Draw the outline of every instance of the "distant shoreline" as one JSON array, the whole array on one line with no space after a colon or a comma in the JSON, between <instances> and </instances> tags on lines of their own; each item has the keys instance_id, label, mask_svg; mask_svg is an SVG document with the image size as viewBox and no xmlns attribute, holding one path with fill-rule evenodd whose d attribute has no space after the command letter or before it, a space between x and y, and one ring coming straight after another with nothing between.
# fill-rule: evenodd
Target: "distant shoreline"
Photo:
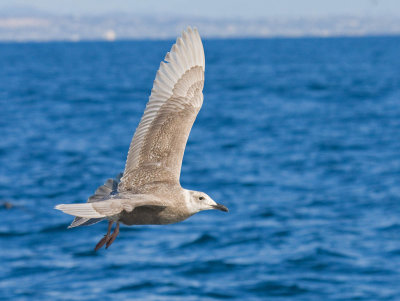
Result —
<instances>
[{"instance_id":1,"label":"distant shoreline","mask_svg":"<svg viewBox=\"0 0 400 301\"><path fill-rule=\"evenodd\" d=\"M90 16L55 15L47 14L6 14L0 14L0 41L101 41L132 40L173 40L184 29L190 25L198 28L203 37L207 39L280 38L300 38L309 37L313 38L340 37L389 36L395 36L400 35L400 17L394 16L351 16L345 15L341 16L295 17L276 17L251 19L235 18L224 19L189 16L182 17L164 16L148 16L125 14L114 14Z\"/></svg>"},{"instance_id":2,"label":"distant shoreline","mask_svg":"<svg viewBox=\"0 0 400 301\"><path fill-rule=\"evenodd\" d=\"M400 33L398 34L367 35L349 35L327 36L313 36L309 35L301 36L271 36L267 37L253 36L223 37L214 37L204 38L205 41L212 40L219 40L223 41L230 40L279 40L314 39L369 39L392 38L400 38ZM112 41L108 41L103 39L85 39L76 41L67 39L51 40L0 40L0 44L29 44L62 43L118 43L141 42L169 42L175 38L139 38L117 39Z\"/></svg>"}]
</instances>

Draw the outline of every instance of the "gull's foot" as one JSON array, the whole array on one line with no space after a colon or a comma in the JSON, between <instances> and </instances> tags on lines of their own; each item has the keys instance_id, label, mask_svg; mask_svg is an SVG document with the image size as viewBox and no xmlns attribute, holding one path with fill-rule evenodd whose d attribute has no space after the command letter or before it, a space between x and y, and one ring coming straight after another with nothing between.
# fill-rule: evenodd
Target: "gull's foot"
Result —
<instances>
[{"instance_id":1,"label":"gull's foot","mask_svg":"<svg viewBox=\"0 0 400 301\"><path fill-rule=\"evenodd\" d=\"M115 240L119 233L119 224L118 222L114 230L114 231L107 242L106 247L107 250L108 248Z\"/></svg>"},{"instance_id":2,"label":"gull's foot","mask_svg":"<svg viewBox=\"0 0 400 301\"><path fill-rule=\"evenodd\" d=\"M104 246L104 244L108 242L111 238L112 236L110 235L111 229L113 222L111 221L109 221L108 230L106 235L99 241L95 247L95 251L99 250L100 248Z\"/></svg>"},{"instance_id":3,"label":"gull's foot","mask_svg":"<svg viewBox=\"0 0 400 301\"><path fill-rule=\"evenodd\" d=\"M100 249L100 248L104 246L104 245L110 238L110 236L108 235L104 235L104 236L97 244L94 250L96 251Z\"/></svg>"}]
</instances>

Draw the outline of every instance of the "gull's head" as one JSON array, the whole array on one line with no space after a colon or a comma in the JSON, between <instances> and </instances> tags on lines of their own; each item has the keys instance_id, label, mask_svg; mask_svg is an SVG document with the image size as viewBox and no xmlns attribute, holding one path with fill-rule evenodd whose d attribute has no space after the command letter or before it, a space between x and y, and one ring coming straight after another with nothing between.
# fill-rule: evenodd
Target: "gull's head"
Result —
<instances>
[{"instance_id":1,"label":"gull's head","mask_svg":"<svg viewBox=\"0 0 400 301\"><path fill-rule=\"evenodd\" d=\"M190 211L194 213L205 210L210 210L215 209L227 212L229 211L228 208L221 204L216 203L213 199L203 192L193 191L188 190L188 193L189 197L187 201L187 205Z\"/></svg>"}]
</instances>

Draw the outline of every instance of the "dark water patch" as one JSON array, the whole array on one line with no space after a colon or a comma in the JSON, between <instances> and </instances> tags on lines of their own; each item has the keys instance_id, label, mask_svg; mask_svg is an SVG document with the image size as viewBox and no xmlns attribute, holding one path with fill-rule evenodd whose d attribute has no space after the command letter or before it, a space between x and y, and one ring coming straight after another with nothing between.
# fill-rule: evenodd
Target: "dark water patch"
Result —
<instances>
[{"instance_id":1,"label":"dark water patch","mask_svg":"<svg viewBox=\"0 0 400 301\"><path fill-rule=\"evenodd\" d=\"M276 216L276 214L273 210L269 209L267 210L265 210L261 212L258 216L262 218L271 218Z\"/></svg>"},{"instance_id":2,"label":"dark water patch","mask_svg":"<svg viewBox=\"0 0 400 301\"><path fill-rule=\"evenodd\" d=\"M237 143L224 143L222 146L222 148L228 150L237 148L240 145Z\"/></svg>"},{"instance_id":3,"label":"dark water patch","mask_svg":"<svg viewBox=\"0 0 400 301\"><path fill-rule=\"evenodd\" d=\"M48 233L59 232L63 232L67 230L68 230L68 228L69 224L62 224L53 226L47 227L43 228L45 229L40 230L40 233Z\"/></svg>"},{"instance_id":4,"label":"dark water patch","mask_svg":"<svg viewBox=\"0 0 400 301\"><path fill-rule=\"evenodd\" d=\"M207 245L212 244L218 241L215 237L209 234L203 234L192 241L184 244L180 246L180 248L197 247L203 247Z\"/></svg>"},{"instance_id":5,"label":"dark water patch","mask_svg":"<svg viewBox=\"0 0 400 301\"><path fill-rule=\"evenodd\" d=\"M228 263L222 260L210 260L212 261L201 262L197 262L193 264L189 267L184 269L183 273L181 274L188 275L197 275L206 274L223 273L228 271L232 271L232 273L235 269L241 267L237 265L232 263Z\"/></svg>"},{"instance_id":6,"label":"dark water patch","mask_svg":"<svg viewBox=\"0 0 400 301\"><path fill-rule=\"evenodd\" d=\"M315 248L312 252L308 252L296 258L289 259L287 262L294 266L297 269L310 269L314 271L342 271L350 269L354 269L355 265L354 258L346 254L337 251L329 250L322 248Z\"/></svg>"},{"instance_id":7,"label":"dark water patch","mask_svg":"<svg viewBox=\"0 0 400 301\"><path fill-rule=\"evenodd\" d=\"M381 227L380 226L377 230L381 232L395 232L400 233L400 223L395 223L385 226Z\"/></svg>"},{"instance_id":8,"label":"dark water patch","mask_svg":"<svg viewBox=\"0 0 400 301\"><path fill-rule=\"evenodd\" d=\"M161 262L159 261L150 261L136 260L135 257L132 257L132 260L122 263L118 263L120 264L115 263L109 264L104 266L104 269L108 271L113 271L124 270L129 271L129 270L133 271L150 270L157 271L168 269L176 269L181 267L182 263L172 262L170 260ZM99 255L104 257L113 256L108 254L107 255ZM97 251L96 254L100 254Z\"/></svg>"},{"instance_id":9,"label":"dark water patch","mask_svg":"<svg viewBox=\"0 0 400 301\"><path fill-rule=\"evenodd\" d=\"M357 267L357 274L360 273L364 275L379 276L395 277L399 274L395 271L394 271L391 269L384 268L376 266L369 266L365 267L361 266L362 267Z\"/></svg>"},{"instance_id":10,"label":"dark water patch","mask_svg":"<svg viewBox=\"0 0 400 301\"><path fill-rule=\"evenodd\" d=\"M398 249L392 250L387 253L391 256L400 256L400 248Z\"/></svg>"},{"instance_id":11,"label":"dark water patch","mask_svg":"<svg viewBox=\"0 0 400 301\"><path fill-rule=\"evenodd\" d=\"M323 248L317 248L316 251L316 255L319 256L326 256L340 258L351 258L353 257L349 255L342 252L330 250Z\"/></svg>"},{"instance_id":12,"label":"dark water patch","mask_svg":"<svg viewBox=\"0 0 400 301\"><path fill-rule=\"evenodd\" d=\"M119 264L113 263L111 264L106 266L106 269L110 271L125 270L125 269L136 268L141 267L141 264L135 264L137 263L131 264ZM103 257L107 255L102 254L98 256L101 256ZM101 254L98 252L96 252L96 254ZM151 265L148 267L150 268L153 266Z\"/></svg>"},{"instance_id":13,"label":"dark water patch","mask_svg":"<svg viewBox=\"0 0 400 301\"><path fill-rule=\"evenodd\" d=\"M255 180L254 182L248 181L242 181L241 186L243 186L245 188L249 188L256 187L260 185L260 183L257 183Z\"/></svg>"},{"instance_id":14,"label":"dark water patch","mask_svg":"<svg viewBox=\"0 0 400 301\"><path fill-rule=\"evenodd\" d=\"M312 91L321 91L325 90L329 88L329 86L323 83L319 82L312 82L307 85L307 88Z\"/></svg>"},{"instance_id":15,"label":"dark water patch","mask_svg":"<svg viewBox=\"0 0 400 301\"><path fill-rule=\"evenodd\" d=\"M274 237L281 238L286 237L290 235L291 235L292 232L288 230L280 230L282 231L277 231L272 233L273 238Z\"/></svg>"},{"instance_id":16,"label":"dark water patch","mask_svg":"<svg viewBox=\"0 0 400 301\"><path fill-rule=\"evenodd\" d=\"M13 273L15 277L21 276L32 275L40 275L44 273L52 273L58 270L64 270L64 268L59 267L51 265L38 265L36 266L23 266L25 267L18 266L13 268Z\"/></svg>"},{"instance_id":17,"label":"dark water patch","mask_svg":"<svg viewBox=\"0 0 400 301\"><path fill-rule=\"evenodd\" d=\"M288 297L299 296L308 292L309 290L296 284L287 284L279 282L273 281L261 281L257 283L246 287L245 289L250 292L252 292L266 296L275 296Z\"/></svg>"},{"instance_id":18,"label":"dark water patch","mask_svg":"<svg viewBox=\"0 0 400 301\"><path fill-rule=\"evenodd\" d=\"M72 255L77 258L84 257L84 258L87 257L96 257L101 256L100 253L93 250L90 250L86 251L76 252Z\"/></svg>"},{"instance_id":19,"label":"dark water patch","mask_svg":"<svg viewBox=\"0 0 400 301\"><path fill-rule=\"evenodd\" d=\"M31 232L18 232L14 231L6 232L0 231L0 237L10 237L19 236L23 236L31 234Z\"/></svg>"},{"instance_id":20,"label":"dark water patch","mask_svg":"<svg viewBox=\"0 0 400 301\"><path fill-rule=\"evenodd\" d=\"M225 247L237 246L241 246L245 244L249 244L262 242L264 236L258 233L254 234L254 233L251 234L234 236L232 239L227 240L221 244Z\"/></svg>"},{"instance_id":21,"label":"dark water patch","mask_svg":"<svg viewBox=\"0 0 400 301\"><path fill-rule=\"evenodd\" d=\"M155 282L151 281L145 281L141 282L128 285L125 285L113 290L113 292L121 292L132 291L136 291L144 289L149 289L156 288L160 287L160 283Z\"/></svg>"},{"instance_id":22,"label":"dark water patch","mask_svg":"<svg viewBox=\"0 0 400 301\"><path fill-rule=\"evenodd\" d=\"M224 299L233 299L235 298L234 294L230 294L226 292L208 292L201 294L205 297L207 297L219 300Z\"/></svg>"},{"instance_id":23,"label":"dark water patch","mask_svg":"<svg viewBox=\"0 0 400 301\"><path fill-rule=\"evenodd\" d=\"M327 274L321 275L322 274L317 274L314 276L305 276L299 277L299 280L306 283L310 284L311 283L317 286L321 283L326 283L329 285L333 284L337 285L341 285L345 284L346 280L344 280L340 277L331 274Z\"/></svg>"},{"instance_id":24,"label":"dark water patch","mask_svg":"<svg viewBox=\"0 0 400 301\"><path fill-rule=\"evenodd\" d=\"M325 198L327 199L316 199L310 200L307 204L307 206L312 207L310 208L317 207L322 207L320 206L327 207L332 207L330 206L334 205L335 201L330 198Z\"/></svg>"}]
</instances>

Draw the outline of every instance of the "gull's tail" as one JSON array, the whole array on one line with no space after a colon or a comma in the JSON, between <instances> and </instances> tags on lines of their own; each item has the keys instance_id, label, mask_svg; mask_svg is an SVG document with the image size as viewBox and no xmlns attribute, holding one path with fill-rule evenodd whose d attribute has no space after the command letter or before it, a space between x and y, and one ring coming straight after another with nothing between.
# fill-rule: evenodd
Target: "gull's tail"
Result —
<instances>
[{"instance_id":1,"label":"gull's tail","mask_svg":"<svg viewBox=\"0 0 400 301\"><path fill-rule=\"evenodd\" d=\"M74 204L66 205L62 204L55 207L57 209L69 214L76 216L72 223L68 228L71 228L81 226L87 226L95 224L105 219L104 217L82 217L79 212L79 210L86 210L90 210L94 208L89 206L88 209L84 209L82 205L88 205L92 203L102 201L108 199L109 196L117 192L118 185L122 176L122 172L114 179L108 179L105 184L101 186L96 190L95 194L88 199L87 204ZM81 205L76 207L71 207L71 206ZM78 214L71 213L73 212L78 213Z\"/></svg>"},{"instance_id":2,"label":"gull's tail","mask_svg":"<svg viewBox=\"0 0 400 301\"><path fill-rule=\"evenodd\" d=\"M133 210L134 206L128 201L130 200L115 198L109 198L109 199L97 202L88 203L66 204L59 204L54 208L63 212L80 218L89 219L100 219L109 218L114 216L120 213L124 210L129 212Z\"/></svg>"},{"instance_id":3,"label":"gull's tail","mask_svg":"<svg viewBox=\"0 0 400 301\"><path fill-rule=\"evenodd\" d=\"M80 203L76 204L62 204L55 206L55 209L60 210L65 213L78 217L87 218L89 219L94 218L103 218L107 216L103 214L102 214L95 210L92 203Z\"/></svg>"}]
</instances>

